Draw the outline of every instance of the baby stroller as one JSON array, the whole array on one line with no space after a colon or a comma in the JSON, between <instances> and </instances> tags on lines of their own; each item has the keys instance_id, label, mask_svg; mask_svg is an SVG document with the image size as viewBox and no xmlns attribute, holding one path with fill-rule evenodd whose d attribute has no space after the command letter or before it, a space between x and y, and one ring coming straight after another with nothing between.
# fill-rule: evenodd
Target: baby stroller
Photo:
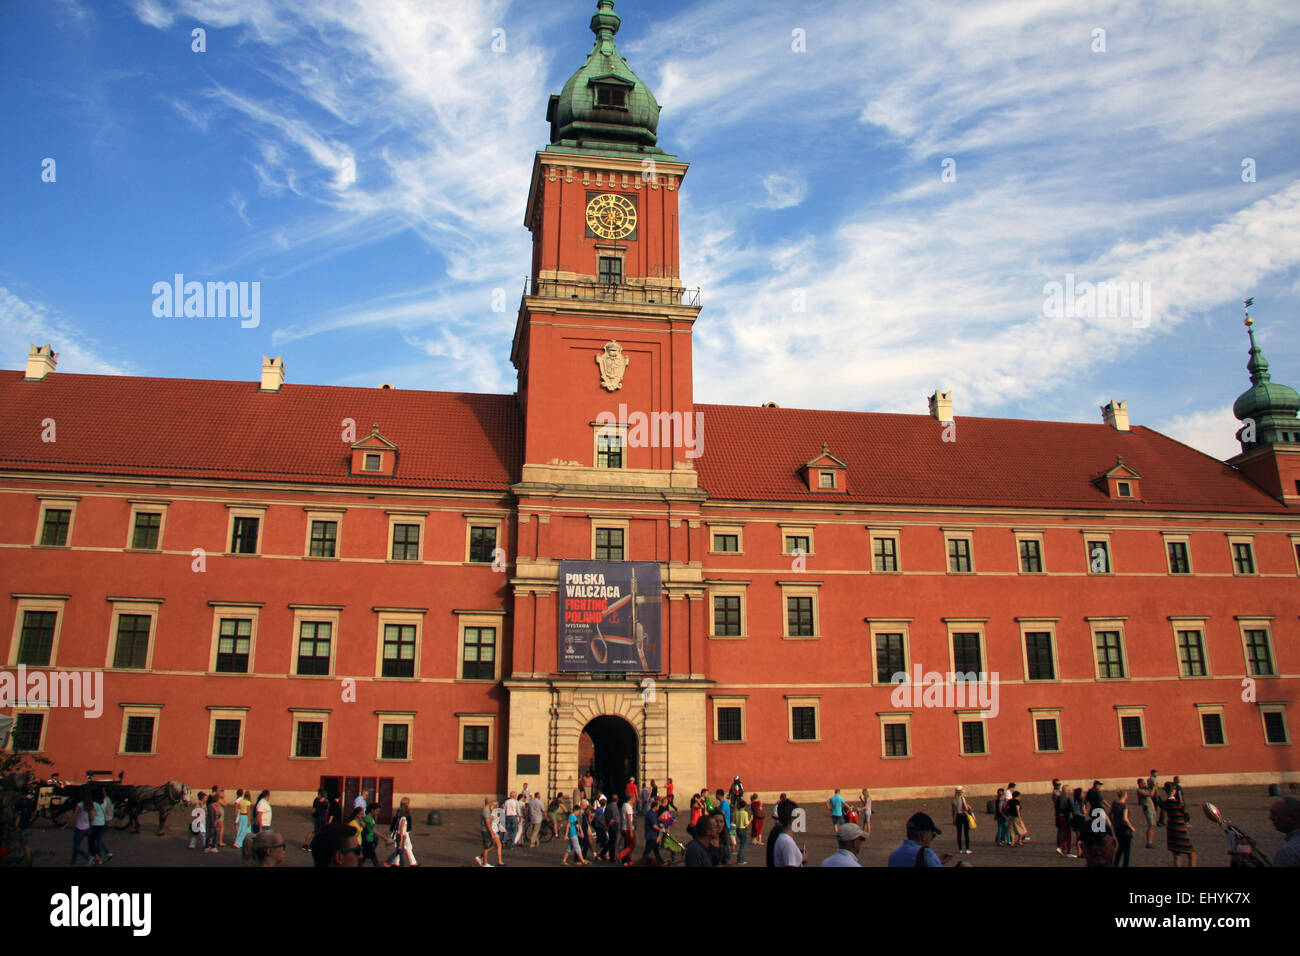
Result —
<instances>
[{"instance_id":1,"label":"baby stroller","mask_svg":"<svg viewBox=\"0 0 1300 956\"><path fill-rule=\"evenodd\" d=\"M667 854L666 865L670 866L679 864L684 862L684 848L676 839L671 832L665 832L661 839L661 850Z\"/></svg>"}]
</instances>

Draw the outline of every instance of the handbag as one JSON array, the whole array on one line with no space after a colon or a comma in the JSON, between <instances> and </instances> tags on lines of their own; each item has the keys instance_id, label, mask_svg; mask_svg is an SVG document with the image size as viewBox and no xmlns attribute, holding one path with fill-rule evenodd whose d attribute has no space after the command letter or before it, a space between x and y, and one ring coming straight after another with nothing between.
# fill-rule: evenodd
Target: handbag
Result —
<instances>
[{"instance_id":1,"label":"handbag","mask_svg":"<svg viewBox=\"0 0 1300 956\"><path fill-rule=\"evenodd\" d=\"M977 828L978 824L974 813L968 810L966 816L969 823L969 828L972 830Z\"/></svg>"}]
</instances>

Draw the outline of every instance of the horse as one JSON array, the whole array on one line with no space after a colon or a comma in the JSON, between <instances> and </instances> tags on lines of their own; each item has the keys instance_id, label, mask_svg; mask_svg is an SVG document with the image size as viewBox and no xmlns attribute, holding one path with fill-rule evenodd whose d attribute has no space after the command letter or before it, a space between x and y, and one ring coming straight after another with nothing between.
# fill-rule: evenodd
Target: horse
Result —
<instances>
[{"instance_id":1,"label":"horse","mask_svg":"<svg viewBox=\"0 0 1300 956\"><path fill-rule=\"evenodd\" d=\"M168 813L178 804L189 807L189 787L174 781L169 781L164 785L159 787L137 786L131 787L120 811L122 817L129 820L132 833L140 833L139 816L144 813L154 811L159 813L158 836L163 834Z\"/></svg>"}]
</instances>

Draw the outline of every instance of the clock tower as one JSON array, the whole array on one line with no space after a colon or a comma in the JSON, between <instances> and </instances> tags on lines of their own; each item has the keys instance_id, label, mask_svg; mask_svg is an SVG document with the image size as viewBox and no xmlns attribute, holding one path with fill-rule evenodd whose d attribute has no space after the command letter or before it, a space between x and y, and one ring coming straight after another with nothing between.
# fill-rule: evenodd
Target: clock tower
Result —
<instances>
[{"instance_id":1,"label":"clock tower","mask_svg":"<svg viewBox=\"0 0 1300 956\"><path fill-rule=\"evenodd\" d=\"M585 62L549 101L550 143L535 156L524 222L533 239L531 275L521 303L512 348L526 437L521 479L513 488L518 510L510 655L508 776L511 781L540 780L547 793L571 786L576 773L591 766L608 787L622 787L628 776L704 781L705 747L703 545L696 460L703 452L703 425L693 406L691 332L700 308L697 293L684 288L679 275L678 198L688 165L656 145L660 105L614 44L620 23L612 0L600 0L589 24L596 40ZM622 673L562 671L557 599L561 561L657 563L663 591L658 624L639 667Z\"/></svg>"}]
</instances>

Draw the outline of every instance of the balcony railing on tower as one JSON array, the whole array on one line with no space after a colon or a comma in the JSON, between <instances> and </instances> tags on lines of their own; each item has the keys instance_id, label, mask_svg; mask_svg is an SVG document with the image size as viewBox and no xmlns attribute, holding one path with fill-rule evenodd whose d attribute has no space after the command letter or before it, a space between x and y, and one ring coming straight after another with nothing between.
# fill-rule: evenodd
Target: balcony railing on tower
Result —
<instances>
[{"instance_id":1,"label":"balcony railing on tower","mask_svg":"<svg viewBox=\"0 0 1300 956\"><path fill-rule=\"evenodd\" d=\"M529 277L525 279L524 292L528 295L551 298L648 304L666 304L698 307L700 303L700 288L692 290L679 287L652 285L635 282L610 283L588 280Z\"/></svg>"}]
</instances>

